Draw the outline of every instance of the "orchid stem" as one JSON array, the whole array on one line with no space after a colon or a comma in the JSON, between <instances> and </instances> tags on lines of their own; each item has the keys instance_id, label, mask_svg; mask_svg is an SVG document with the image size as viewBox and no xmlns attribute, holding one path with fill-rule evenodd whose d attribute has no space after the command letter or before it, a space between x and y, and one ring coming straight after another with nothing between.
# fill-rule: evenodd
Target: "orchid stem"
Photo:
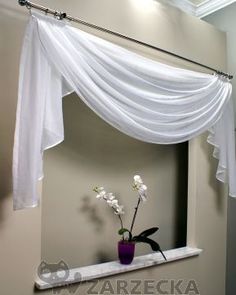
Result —
<instances>
[{"instance_id":1,"label":"orchid stem","mask_svg":"<svg viewBox=\"0 0 236 295\"><path fill-rule=\"evenodd\" d=\"M119 219L120 219L121 227L122 229L123 227L123 223L120 215L118 215Z\"/></svg>"},{"instance_id":2,"label":"orchid stem","mask_svg":"<svg viewBox=\"0 0 236 295\"><path fill-rule=\"evenodd\" d=\"M124 227L123 228L123 223L122 219L120 215L118 215L120 222L122 230ZM124 241L124 234L122 234L122 238Z\"/></svg>"},{"instance_id":3,"label":"orchid stem","mask_svg":"<svg viewBox=\"0 0 236 295\"><path fill-rule=\"evenodd\" d=\"M141 201L141 197L139 196L138 202L136 208L135 206L135 210L133 218L131 225L130 232L132 235L132 232L135 221L138 209Z\"/></svg>"}]
</instances>

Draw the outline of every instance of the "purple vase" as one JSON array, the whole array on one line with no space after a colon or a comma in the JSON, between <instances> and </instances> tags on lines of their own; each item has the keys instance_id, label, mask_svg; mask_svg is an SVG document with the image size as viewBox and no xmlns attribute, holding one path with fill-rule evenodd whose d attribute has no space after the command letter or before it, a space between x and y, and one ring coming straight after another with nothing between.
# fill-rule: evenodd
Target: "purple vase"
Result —
<instances>
[{"instance_id":1,"label":"purple vase","mask_svg":"<svg viewBox=\"0 0 236 295\"><path fill-rule=\"evenodd\" d=\"M121 241L118 242L118 253L119 259L121 264L123 264L127 265L132 263L134 257L135 247L135 243L133 242L129 242L121 240Z\"/></svg>"}]
</instances>

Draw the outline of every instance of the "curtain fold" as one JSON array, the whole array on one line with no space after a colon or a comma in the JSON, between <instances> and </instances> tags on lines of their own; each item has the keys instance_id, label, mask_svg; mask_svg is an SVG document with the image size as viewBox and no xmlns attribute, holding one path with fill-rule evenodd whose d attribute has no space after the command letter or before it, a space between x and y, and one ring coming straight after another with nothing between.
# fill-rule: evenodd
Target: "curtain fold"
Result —
<instances>
[{"instance_id":1,"label":"curtain fold","mask_svg":"<svg viewBox=\"0 0 236 295\"><path fill-rule=\"evenodd\" d=\"M186 141L208 130L209 132L208 142L214 146L213 156L219 160L216 176L220 181L229 183L229 192L230 196L236 196L236 170L235 153L234 122L231 93L233 88L227 79L214 75L205 74L169 66L141 56L116 45L72 27L63 21L59 21L49 16L34 13L31 17L25 35L20 66L19 89L13 160L13 177L14 209L37 206L39 198L37 192L37 180L43 177L42 167L44 150L60 143L64 137L62 103L62 97L71 92L75 91L88 107L109 124L126 134L137 139L147 142L161 144L172 144Z\"/></svg>"}]
</instances>

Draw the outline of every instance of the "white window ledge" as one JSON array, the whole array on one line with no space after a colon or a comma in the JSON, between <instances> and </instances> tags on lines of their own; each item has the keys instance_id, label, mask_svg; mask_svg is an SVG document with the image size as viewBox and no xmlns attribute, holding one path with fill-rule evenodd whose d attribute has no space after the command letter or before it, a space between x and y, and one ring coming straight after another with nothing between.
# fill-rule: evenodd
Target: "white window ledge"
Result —
<instances>
[{"instance_id":1,"label":"white window ledge","mask_svg":"<svg viewBox=\"0 0 236 295\"><path fill-rule=\"evenodd\" d=\"M122 265L117 261L110 262L93 265L82 267L70 269L69 277L63 281L48 280L47 282L43 281L39 278L36 279L35 282L36 287L41 290L49 289L54 287L65 286L71 284L100 278L136 270L156 265L163 264L183 259L190 257L197 256L203 251L197 248L184 247L180 248L164 251L167 261L166 262L160 253L154 253L142 256L135 257L131 265ZM58 277L52 275L50 277Z\"/></svg>"}]
</instances>

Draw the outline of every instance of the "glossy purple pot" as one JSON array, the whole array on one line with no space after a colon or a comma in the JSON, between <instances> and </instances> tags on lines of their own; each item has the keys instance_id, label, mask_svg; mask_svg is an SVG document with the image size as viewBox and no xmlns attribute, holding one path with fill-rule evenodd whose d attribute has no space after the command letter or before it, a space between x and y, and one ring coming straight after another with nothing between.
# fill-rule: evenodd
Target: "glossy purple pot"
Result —
<instances>
[{"instance_id":1,"label":"glossy purple pot","mask_svg":"<svg viewBox=\"0 0 236 295\"><path fill-rule=\"evenodd\" d=\"M121 240L121 241L118 242L118 253L119 259L121 264L123 264L127 265L132 263L134 257L135 249L135 243L133 242L129 242Z\"/></svg>"}]
</instances>

